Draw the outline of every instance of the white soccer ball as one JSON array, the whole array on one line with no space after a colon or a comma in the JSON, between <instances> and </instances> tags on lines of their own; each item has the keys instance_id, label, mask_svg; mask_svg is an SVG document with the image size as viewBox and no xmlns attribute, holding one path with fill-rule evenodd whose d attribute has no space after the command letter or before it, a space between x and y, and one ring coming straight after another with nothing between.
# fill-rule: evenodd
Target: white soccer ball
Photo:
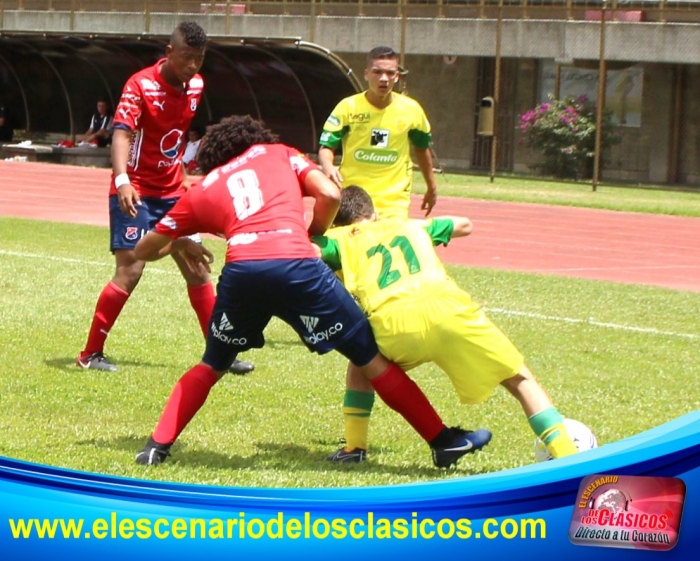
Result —
<instances>
[{"instance_id":1,"label":"white soccer ball","mask_svg":"<svg viewBox=\"0 0 700 561\"><path fill-rule=\"evenodd\" d=\"M590 428L580 421L566 418L564 421L564 425L579 453L598 447L597 440ZM535 458L537 462L543 462L553 459L543 442L538 438L536 438L535 445Z\"/></svg>"}]
</instances>

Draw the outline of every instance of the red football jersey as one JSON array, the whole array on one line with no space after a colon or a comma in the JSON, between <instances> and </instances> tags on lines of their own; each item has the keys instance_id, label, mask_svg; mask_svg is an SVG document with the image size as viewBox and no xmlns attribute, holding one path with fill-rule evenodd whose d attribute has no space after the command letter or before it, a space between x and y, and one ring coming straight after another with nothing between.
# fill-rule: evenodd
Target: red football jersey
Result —
<instances>
[{"instance_id":1,"label":"red football jersey","mask_svg":"<svg viewBox=\"0 0 700 561\"><path fill-rule=\"evenodd\" d=\"M282 144L255 145L227 164L212 171L185 193L171 210L155 227L155 231L173 238L204 232L225 236L227 243L226 262L249 260L315 258L306 228L303 199L306 194L303 184L306 173L319 167L297 150Z\"/></svg>"},{"instance_id":2,"label":"red football jersey","mask_svg":"<svg viewBox=\"0 0 700 561\"><path fill-rule=\"evenodd\" d=\"M129 150L128 174L132 184L141 196L152 197L172 197L182 194L183 175L181 161L186 143L186 133L199 105L203 89L203 79L198 73L190 80L185 89L174 88L163 79L158 69L167 59L162 59L153 66L148 67L131 76L125 84L113 121L115 128L126 127L134 132ZM112 180L110 194L117 193Z\"/></svg>"}]
</instances>

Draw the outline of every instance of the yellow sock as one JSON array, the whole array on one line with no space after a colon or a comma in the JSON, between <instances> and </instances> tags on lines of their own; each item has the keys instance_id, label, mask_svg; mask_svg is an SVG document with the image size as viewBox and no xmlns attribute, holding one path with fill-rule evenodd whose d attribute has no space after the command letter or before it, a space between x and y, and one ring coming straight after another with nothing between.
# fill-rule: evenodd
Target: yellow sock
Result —
<instances>
[{"instance_id":1,"label":"yellow sock","mask_svg":"<svg viewBox=\"0 0 700 561\"><path fill-rule=\"evenodd\" d=\"M563 423L559 423L543 433L540 438L545 444L550 455L554 458L559 458L577 453L578 450L567 432Z\"/></svg>"},{"instance_id":2,"label":"yellow sock","mask_svg":"<svg viewBox=\"0 0 700 561\"><path fill-rule=\"evenodd\" d=\"M344 423L346 444L345 447L348 451L358 448L367 450L368 446L368 433L370 416L374 401L374 392L363 392L352 390L346 390L342 409L344 418Z\"/></svg>"},{"instance_id":3,"label":"yellow sock","mask_svg":"<svg viewBox=\"0 0 700 561\"><path fill-rule=\"evenodd\" d=\"M553 458L559 458L579 452L565 428L563 416L559 413L555 407L551 407L531 416L528 420L531 427L535 433L545 445L548 451Z\"/></svg>"}]
</instances>

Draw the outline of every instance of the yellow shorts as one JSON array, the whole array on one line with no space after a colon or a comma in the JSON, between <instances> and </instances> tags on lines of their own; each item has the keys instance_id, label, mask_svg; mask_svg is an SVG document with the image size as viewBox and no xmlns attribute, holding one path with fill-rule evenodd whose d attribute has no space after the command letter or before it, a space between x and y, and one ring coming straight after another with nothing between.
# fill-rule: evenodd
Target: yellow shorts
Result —
<instances>
[{"instance_id":1,"label":"yellow shorts","mask_svg":"<svg viewBox=\"0 0 700 561\"><path fill-rule=\"evenodd\" d=\"M472 404L484 401L502 381L516 375L524 365L524 358L504 333L493 324L468 294L455 286L436 293L426 294L417 300L405 299L386 304L369 318L377 343L383 355L408 370L427 362L433 362L448 374L461 402Z\"/></svg>"}]
</instances>

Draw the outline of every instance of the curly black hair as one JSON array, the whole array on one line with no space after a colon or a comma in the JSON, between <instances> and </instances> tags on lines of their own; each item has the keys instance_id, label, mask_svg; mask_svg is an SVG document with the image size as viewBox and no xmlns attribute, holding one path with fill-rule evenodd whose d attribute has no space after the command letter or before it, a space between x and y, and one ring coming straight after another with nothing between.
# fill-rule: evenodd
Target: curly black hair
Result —
<instances>
[{"instance_id":1,"label":"curly black hair","mask_svg":"<svg viewBox=\"0 0 700 561\"><path fill-rule=\"evenodd\" d=\"M266 128L264 122L254 119L248 115L232 116L223 118L219 123L211 126L203 138L197 156L197 161L202 171L206 174L215 168L223 165L244 152L254 144L274 144L279 142L279 137Z\"/></svg>"},{"instance_id":2,"label":"curly black hair","mask_svg":"<svg viewBox=\"0 0 700 561\"><path fill-rule=\"evenodd\" d=\"M207 46L208 38L204 31L196 22L186 21L187 22L182 22L176 27L171 36L170 43L172 44L177 41L177 37L182 38L184 45L199 49L203 49Z\"/></svg>"},{"instance_id":3,"label":"curly black hair","mask_svg":"<svg viewBox=\"0 0 700 561\"><path fill-rule=\"evenodd\" d=\"M370 219L375 213L372 199L364 189L356 185L351 185L341 189L341 200L339 209L333 222L334 226L346 226L365 219Z\"/></svg>"}]
</instances>

